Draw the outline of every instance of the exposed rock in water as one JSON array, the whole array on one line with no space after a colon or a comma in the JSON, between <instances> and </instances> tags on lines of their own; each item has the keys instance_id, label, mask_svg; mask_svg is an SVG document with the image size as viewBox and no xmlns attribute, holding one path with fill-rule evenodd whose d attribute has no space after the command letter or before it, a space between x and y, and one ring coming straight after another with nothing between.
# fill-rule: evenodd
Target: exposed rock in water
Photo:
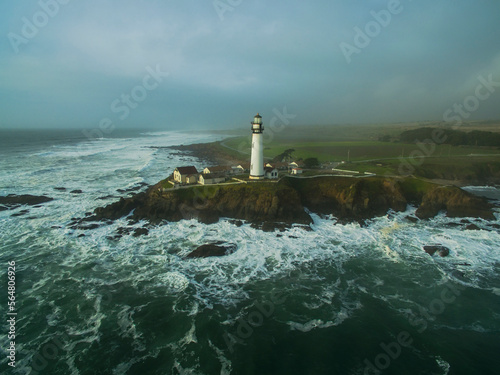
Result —
<instances>
[{"instance_id":1,"label":"exposed rock in water","mask_svg":"<svg viewBox=\"0 0 500 375\"><path fill-rule=\"evenodd\" d=\"M20 205L28 205L33 206L52 201L54 199L46 196L21 195L11 194L5 197L0 196L0 203L9 209L16 208Z\"/></svg>"},{"instance_id":2,"label":"exposed rock in water","mask_svg":"<svg viewBox=\"0 0 500 375\"><path fill-rule=\"evenodd\" d=\"M412 216L410 216L409 215L405 217L407 220L413 223L415 223L419 221L420 220L416 217Z\"/></svg>"},{"instance_id":3,"label":"exposed rock in water","mask_svg":"<svg viewBox=\"0 0 500 375\"><path fill-rule=\"evenodd\" d=\"M54 190L61 191L63 192L67 190L65 187L55 187Z\"/></svg>"},{"instance_id":4,"label":"exposed rock in water","mask_svg":"<svg viewBox=\"0 0 500 375\"><path fill-rule=\"evenodd\" d=\"M24 210L20 211L17 213L11 215L11 217L17 217L27 215L25 214L29 213L29 210Z\"/></svg>"},{"instance_id":5,"label":"exposed rock in water","mask_svg":"<svg viewBox=\"0 0 500 375\"><path fill-rule=\"evenodd\" d=\"M421 219L426 219L434 217L442 210L447 210L447 217L477 217L489 220L495 219L492 209L492 205L484 198L473 195L459 188L450 186L437 186L426 193L423 197L422 202L415 215Z\"/></svg>"},{"instance_id":6,"label":"exposed rock in water","mask_svg":"<svg viewBox=\"0 0 500 375\"><path fill-rule=\"evenodd\" d=\"M232 244L225 244L225 242L220 241L215 243L207 244L200 246L189 254L188 253L187 258L202 258L220 256L228 255L232 253L236 250L236 245Z\"/></svg>"},{"instance_id":7,"label":"exposed rock in water","mask_svg":"<svg viewBox=\"0 0 500 375\"><path fill-rule=\"evenodd\" d=\"M73 190L69 193L74 194L82 194L83 192L82 190L78 189L74 190Z\"/></svg>"},{"instance_id":8,"label":"exposed rock in water","mask_svg":"<svg viewBox=\"0 0 500 375\"><path fill-rule=\"evenodd\" d=\"M465 229L468 230L481 230L481 228L480 228L475 224L471 224L467 225Z\"/></svg>"},{"instance_id":9,"label":"exposed rock in water","mask_svg":"<svg viewBox=\"0 0 500 375\"><path fill-rule=\"evenodd\" d=\"M232 224L236 225L237 227L241 227L243 224L244 223L240 220L230 220L229 222Z\"/></svg>"},{"instance_id":10,"label":"exposed rock in water","mask_svg":"<svg viewBox=\"0 0 500 375\"><path fill-rule=\"evenodd\" d=\"M138 228L134 230L133 236L136 237L142 236L145 235L149 235L149 230L146 228Z\"/></svg>"},{"instance_id":11,"label":"exposed rock in water","mask_svg":"<svg viewBox=\"0 0 500 375\"><path fill-rule=\"evenodd\" d=\"M441 257L445 257L449 255L450 250L446 247L441 245L425 245L424 248L425 252L431 256L432 256L437 252Z\"/></svg>"},{"instance_id":12,"label":"exposed rock in water","mask_svg":"<svg viewBox=\"0 0 500 375\"><path fill-rule=\"evenodd\" d=\"M98 224L93 223L95 224L82 225L78 225L74 228L76 229L85 230L91 230L99 228L101 226Z\"/></svg>"}]
</instances>

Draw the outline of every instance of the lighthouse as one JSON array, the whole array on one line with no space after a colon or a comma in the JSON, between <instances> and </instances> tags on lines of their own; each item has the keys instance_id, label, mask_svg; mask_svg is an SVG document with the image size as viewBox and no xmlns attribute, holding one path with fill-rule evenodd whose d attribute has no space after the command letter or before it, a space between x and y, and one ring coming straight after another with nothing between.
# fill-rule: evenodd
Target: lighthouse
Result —
<instances>
[{"instance_id":1,"label":"lighthouse","mask_svg":"<svg viewBox=\"0 0 500 375\"><path fill-rule=\"evenodd\" d=\"M264 167L263 150L263 132L264 128L263 125L262 118L258 113L251 124L252 136L251 161L250 170L250 179L264 179L265 177Z\"/></svg>"}]
</instances>

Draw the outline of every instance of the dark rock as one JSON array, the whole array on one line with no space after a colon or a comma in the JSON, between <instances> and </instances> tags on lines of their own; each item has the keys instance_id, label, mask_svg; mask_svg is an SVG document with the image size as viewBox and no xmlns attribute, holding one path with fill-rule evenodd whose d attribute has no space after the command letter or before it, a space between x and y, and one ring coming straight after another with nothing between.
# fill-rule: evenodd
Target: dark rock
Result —
<instances>
[{"instance_id":1,"label":"dark rock","mask_svg":"<svg viewBox=\"0 0 500 375\"><path fill-rule=\"evenodd\" d=\"M463 226L459 223L446 223L446 225L445 223L446 227L450 227L451 228L455 227L459 227Z\"/></svg>"},{"instance_id":2,"label":"dark rock","mask_svg":"<svg viewBox=\"0 0 500 375\"><path fill-rule=\"evenodd\" d=\"M97 198L99 200L105 200L110 199L117 198L116 196L112 195L108 195L106 196L105 196Z\"/></svg>"},{"instance_id":3,"label":"dark rock","mask_svg":"<svg viewBox=\"0 0 500 375\"><path fill-rule=\"evenodd\" d=\"M424 248L425 252L432 256L437 252L441 257L445 257L449 255L450 250L446 247L441 245L425 245Z\"/></svg>"},{"instance_id":4,"label":"dark rock","mask_svg":"<svg viewBox=\"0 0 500 375\"><path fill-rule=\"evenodd\" d=\"M79 238L85 237L85 234L81 234L76 237Z\"/></svg>"},{"instance_id":5,"label":"dark rock","mask_svg":"<svg viewBox=\"0 0 500 375\"><path fill-rule=\"evenodd\" d=\"M288 237L294 239L299 239L299 237L291 235Z\"/></svg>"},{"instance_id":6,"label":"dark rock","mask_svg":"<svg viewBox=\"0 0 500 375\"><path fill-rule=\"evenodd\" d=\"M54 199L49 197L44 196L22 195L17 195L11 194L5 197L0 196L0 204L1 204L10 208L16 208L12 206L27 205L33 206L52 201Z\"/></svg>"},{"instance_id":7,"label":"dark rock","mask_svg":"<svg viewBox=\"0 0 500 375\"><path fill-rule=\"evenodd\" d=\"M78 225L77 224L76 229L85 230L91 230L99 228L101 226L98 224L93 223L95 224L82 225Z\"/></svg>"},{"instance_id":8,"label":"dark rock","mask_svg":"<svg viewBox=\"0 0 500 375\"><path fill-rule=\"evenodd\" d=\"M83 192L82 190L76 189L77 190L73 190L69 193L74 194L82 194Z\"/></svg>"},{"instance_id":9,"label":"dark rock","mask_svg":"<svg viewBox=\"0 0 500 375\"><path fill-rule=\"evenodd\" d=\"M296 227L300 228L308 232L314 232L314 230L308 225L297 225Z\"/></svg>"},{"instance_id":10,"label":"dark rock","mask_svg":"<svg viewBox=\"0 0 500 375\"><path fill-rule=\"evenodd\" d=\"M133 229L134 228L130 228L120 227L118 228L117 229L117 233L120 235L127 235L131 233Z\"/></svg>"},{"instance_id":11,"label":"dark rock","mask_svg":"<svg viewBox=\"0 0 500 375\"><path fill-rule=\"evenodd\" d=\"M405 216L406 220L411 221L409 222L415 223L419 221L420 220L416 217L412 216L406 216L406 218Z\"/></svg>"},{"instance_id":12,"label":"dark rock","mask_svg":"<svg viewBox=\"0 0 500 375\"><path fill-rule=\"evenodd\" d=\"M144 235L149 235L149 230L146 228L136 228L133 234L134 237L138 237Z\"/></svg>"},{"instance_id":13,"label":"dark rock","mask_svg":"<svg viewBox=\"0 0 500 375\"><path fill-rule=\"evenodd\" d=\"M449 255L450 250L448 248L444 247L440 250L439 251L439 256L441 257L445 257Z\"/></svg>"},{"instance_id":14,"label":"dark rock","mask_svg":"<svg viewBox=\"0 0 500 375\"><path fill-rule=\"evenodd\" d=\"M232 253L236 250L236 245L232 244L226 244L221 241L217 242L200 246L189 254L188 253L187 258L202 258L228 255Z\"/></svg>"},{"instance_id":15,"label":"dark rock","mask_svg":"<svg viewBox=\"0 0 500 375\"><path fill-rule=\"evenodd\" d=\"M495 229L500 229L500 225L498 224L491 224L491 227Z\"/></svg>"},{"instance_id":16,"label":"dark rock","mask_svg":"<svg viewBox=\"0 0 500 375\"><path fill-rule=\"evenodd\" d=\"M30 212L28 211L30 210L24 210L20 211L17 213L11 215L11 217L17 217L25 215Z\"/></svg>"},{"instance_id":17,"label":"dark rock","mask_svg":"<svg viewBox=\"0 0 500 375\"><path fill-rule=\"evenodd\" d=\"M478 226L474 224L470 224L468 225L467 225L465 229L468 230L480 230L482 229L478 227Z\"/></svg>"},{"instance_id":18,"label":"dark rock","mask_svg":"<svg viewBox=\"0 0 500 375\"><path fill-rule=\"evenodd\" d=\"M437 186L425 193L422 199L422 202L416 212L416 216L421 219L428 219L436 216L441 211L446 211L448 217L476 217L494 221L495 217L492 210L492 206L485 198L481 197L475 196L457 187L451 186Z\"/></svg>"},{"instance_id":19,"label":"dark rock","mask_svg":"<svg viewBox=\"0 0 500 375\"><path fill-rule=\"evenodd\" d=\"M61 191L63 192L67 190L66 188L62 187L55 187L54 190Z\"/></svg>"},{"instance_id":20,"label":"dark rock","mask_svg":"<svg viewBox=\"0 0 500 375\"><path fill-rule=\"evenodd\" d=\"M142 182L137 185L130 188L124 189L117 189L116 191L120 193L125 193L136 192L149 185L146 183Z\"/></svg>"},{"instance_id":21,"label":"dark rock","mask_svg":"<svg viewBox=\"0 0 500 375\"><path fill-rule=\"evenodd\" d=\"M236 225L237 227L241 227L243 225L243 221L239 220L230 220L229 222L232 224Z\"/></svg>"},{"instance_id":22,"label":"dark rock","mask_svg":"<svg viewBox=\"0 0 500 375\"><path fill-rule=\"evenodd\" d=\"M0 208L0 212L3 211L10 209L9 208L5 206L1 205Z\"/></svg>"},{"instance_id":23,"label":"dark rock","mask_svg":"<svg viewBox=\"0 0 500 375\"><path fill-rule=\"evenodd\" d=\"M263 223L260 229L265 232L272 232L276 230L277 229L282 232L283 232L288 228L291 226L284 223L276 223L268 221L267 221Z\"/></svg>"},{"instance_id":24,"label":"dark rock","mask_svg":"<svg viewBox=\"0 0 500 375\"><path fill-rule=\"evenodd\" d=\"M283 237L283 234L278 233L277 235L276 233L276 237L281 238L279 237Z\"/></svg>"},{"instance_id":25,"label":"dark rock","mask_svg":"<svg viewBox=\"0 0 500 375\"><path fill-rule=\"evenodd\" d=\"M425 252L431 256L435 255L434 254L438 249L437 250L436 246L424 246L424 248Z\"/></svg>"}]
</instances>

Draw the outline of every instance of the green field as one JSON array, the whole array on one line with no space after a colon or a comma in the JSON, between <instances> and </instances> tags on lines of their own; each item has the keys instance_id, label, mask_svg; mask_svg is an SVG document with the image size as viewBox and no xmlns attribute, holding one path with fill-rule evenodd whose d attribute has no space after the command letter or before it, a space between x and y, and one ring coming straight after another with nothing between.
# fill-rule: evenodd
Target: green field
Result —
<instances>
[{"instance_id":1,"label":"green field","mask_svg":"<svg viewBox=\"0 0 500 375\"><path fill-rule=\"evenodd\" d=\"M294 159L305 159L309 157L316 157L322 162L358 161L376 159L398 158L402 156L407 158L411 155L420 155L420 148L413 144L406 144L390 142L370 141L323 142L282 141L276 139L264 145L264 156L270 160L287 149L294 149ZM436 145L432 152L425 151L426 156L441 157L446 158L460 156L467 156L472 154L489 155L500 155L500 150L496 149L473 147L452 147L448 145ZM250 155L250 137L239 137L232 138L222 143L222 146L227 146L231 151L238 150L240 156L246 155Z\"/></svg>"},{"instance_id":2,"label":"green field","mask_svg":"<svg viewBox=\"0 0 500 375\"><path fill-rule=\"evenodd\" d=\"M279 132L264 132L264 157L269 160L289 149L294 149L293 160L315 157L322 163L329 162L346 162L338 168L380 174L400 174L404 172L430 178L456 178L461 175L473 177L486 176L500 169L500 147L454 146L446 144L436 144L421 146L411 143L400 143L397 139L400 133L406 130L422 127L422 123L410 124L322 126L300 127L290 127ZM250 158L251 134L231 138L213 145L219 150L237 159L246 160ZM465 124L460 130L475 130L500 131L499 123L485 122ZM430 123L424 125L442 128L442 124ZM386 141L378 141L384 136Z\"/></svg>"}]
</instances>

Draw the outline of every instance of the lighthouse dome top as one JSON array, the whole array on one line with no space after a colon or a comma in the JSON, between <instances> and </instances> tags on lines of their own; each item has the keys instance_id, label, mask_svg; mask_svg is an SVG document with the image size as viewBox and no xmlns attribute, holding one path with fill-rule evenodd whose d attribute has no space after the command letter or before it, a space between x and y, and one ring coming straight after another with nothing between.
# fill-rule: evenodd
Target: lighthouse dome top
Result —
<instances>
[{"instance_id":1,"label":"lighthouse dome top","mask_svg":"<svg viewBox=\"0 0 500 375\"><path fill-rule=\"evenodd\" d=\"M261 117L259 113L256 113L258 114L254 116L253 124L262 124L262 115Z\"/></svg>"},{"instance_id":2,"label":"lighthouse dome top","mask_svg":"<svg viewBox=\"0 0 500 375\"><path fill-rule=\"evenodd\" d=\"M252 123L252 131L254 134L258 134L263 132L264 128L263 125L262 118L259 113L254 117L254 119Z\"/></svg>"}]
</instances>

